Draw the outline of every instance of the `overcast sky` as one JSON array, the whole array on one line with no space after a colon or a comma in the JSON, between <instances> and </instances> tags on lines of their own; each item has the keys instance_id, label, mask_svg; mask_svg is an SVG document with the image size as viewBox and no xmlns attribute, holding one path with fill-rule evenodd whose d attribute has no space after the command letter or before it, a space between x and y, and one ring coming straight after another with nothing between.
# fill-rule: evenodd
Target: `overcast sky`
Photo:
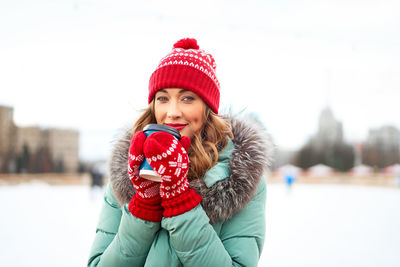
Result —
<instances>
[{"instance_id":1,"label":"overcast sky","mask_svg":"<svg viewBox=\"0 0 400 267\"><path fill-rule=\"evenodd\" d=\"M0 1L0 105L14 106L14 120L18 126L38 125L42 127L72 128L81 131L80 158L88 160L107 158L113 137L120 128L133 123L139 110L146 107L148 79L161 58L169 52L174 42L183 37L197 38L199 46L214 55L217 65L217 74L221 84L221 111L231 109L257 113L280 148L296 148L303 144L316 130L319 113L327 104L331 107L337 119L343 122L345 138L350 142L362 141L367 135L369 128L390 124L400 128L400 2L380 0L292 1L192 1L155 1L111 0L31 1Z\"/></svg>"}]
</instances>

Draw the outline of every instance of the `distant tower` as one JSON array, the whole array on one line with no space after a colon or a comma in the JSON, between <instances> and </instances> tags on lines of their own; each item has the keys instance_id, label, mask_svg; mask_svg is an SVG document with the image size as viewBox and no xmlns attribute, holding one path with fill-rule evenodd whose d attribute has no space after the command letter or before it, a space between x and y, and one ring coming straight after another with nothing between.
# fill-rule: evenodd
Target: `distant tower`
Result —
<instances>
[{"instance_id":1,"label":"distant tower","mask_svg":"<svg viewBox=\"0 0 400 267\"><path fill-rule=\"evenodd\" d=\"M325 71L325 96L326 106L321 112L319 118L318 130L317 134L315 138L316 143L320 145L324 142L324 145L333 145L343 143L343 130L342 123L336 120L330 107L331 97L332 70L328 68Z\"/></svg>"},{"instance_id":2,"label":"distant tower","mask_svg":"<svg viewBox=\"0 0 400 267\"><path fill-rule=\"evenodd\" d=\"M315 137L314 142L317 146L322 147L328 145L330 146L343 143L343 130L342 123L336 120L331 109L328 107L323 109L321 113L319 118L318 131Z\"/></svg>"}]
</instances>

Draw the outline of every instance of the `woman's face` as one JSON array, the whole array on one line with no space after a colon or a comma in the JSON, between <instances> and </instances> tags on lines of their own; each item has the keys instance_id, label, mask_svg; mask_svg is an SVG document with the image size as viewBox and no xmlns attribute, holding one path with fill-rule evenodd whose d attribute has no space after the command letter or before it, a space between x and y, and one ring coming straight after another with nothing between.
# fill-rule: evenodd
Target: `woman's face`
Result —
<instances>
[{"instance_id":1,"label":"woman's face","mask_svg":"<svg viewBox=\"0 0 400 267\"><path fill-rule=\"evenodd\" d=\"M178 130L182 136L186 136L192 138L197 132L201 130L205 122L205 115L206 105L202 99L197 94L187 90L176 88L160 89L155 95L154 103L155 117L158 124L163 124L174 128Z\"/></svg>"}]
</instances>

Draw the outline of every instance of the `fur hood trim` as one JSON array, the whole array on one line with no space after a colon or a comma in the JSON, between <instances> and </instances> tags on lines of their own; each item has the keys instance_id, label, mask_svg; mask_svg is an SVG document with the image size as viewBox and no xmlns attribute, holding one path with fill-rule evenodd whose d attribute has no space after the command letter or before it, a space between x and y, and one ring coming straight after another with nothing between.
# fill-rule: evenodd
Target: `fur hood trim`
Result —
<instances>
[{"instance_id":1,"label":"fur hood trim","mask_svg":"<svg viewBox=\"0 0 400 267\"><path fill-rule=\"evenodd\" d=\"M211 223L228 220L236 213L245 207L255 194L258 185L264 173L270 165L274 147L264 127L254 118L250 116L240 118L236 117L227 118L231 125L234 136L233 142L234 148L229 163L230 177L217 182L209 188L202 179L193 180L189 183L203 198L201 204L210 219ZM132 139L131 129L128 129L123 135L114 145L109 165L110 181L114 194L120 205L129 202L135 191L127 173L128 153L131 137Z\"/></svg>"}]
</instances>

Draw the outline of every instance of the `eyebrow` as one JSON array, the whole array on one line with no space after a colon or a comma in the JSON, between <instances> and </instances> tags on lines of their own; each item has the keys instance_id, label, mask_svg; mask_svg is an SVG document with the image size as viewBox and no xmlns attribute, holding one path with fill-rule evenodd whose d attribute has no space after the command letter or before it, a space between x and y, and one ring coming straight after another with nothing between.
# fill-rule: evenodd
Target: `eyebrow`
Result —
<instances>
[{"instance_id":1,"label":"eyebrow","mask_svg":"<svg viewBox=\"0 0 400 267\"><path fill-rule=\"evenodd\" d=\"M183 93L188 91L190 90L182 89L178 92L180 93ZM164 89L162 89L158 91L166 93L168 92Z\"/></svg>"}]
</instances>

